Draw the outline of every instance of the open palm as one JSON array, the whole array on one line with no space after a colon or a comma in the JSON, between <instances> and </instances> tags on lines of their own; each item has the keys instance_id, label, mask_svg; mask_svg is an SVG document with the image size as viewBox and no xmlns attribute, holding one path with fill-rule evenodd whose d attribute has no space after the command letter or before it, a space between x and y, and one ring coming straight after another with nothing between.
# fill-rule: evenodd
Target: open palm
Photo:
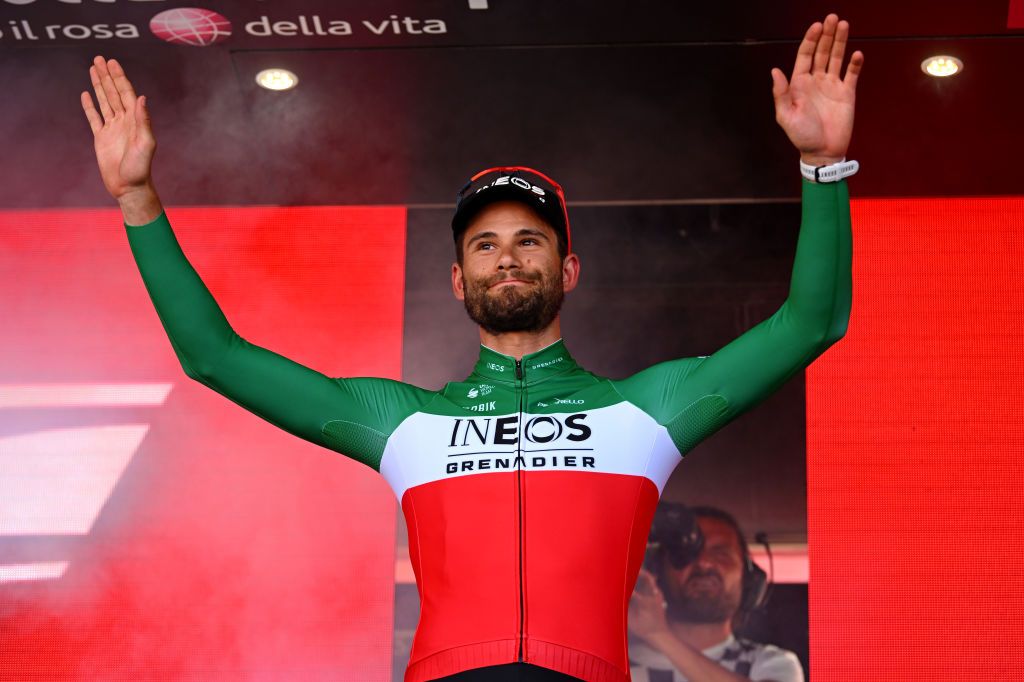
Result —
<instances>
[{"instance_id":1,"label":"open palm","mask_svg":"<svg viewBox=\"0 0 1024 682\"><path fill-rule=\"evenodd\" d=\"M105 61L98 55L89 71L99 105L98 113L88 92L81 92L81 103L94 136L94 145L103 183L113 197L117 200L127 193L150 184L152 163L156 145L144 96L137 97L121 66L114 60Z\"/></svg>"},{"instance_id":2,"label":"open palm","mask_svg":"<svg viewBox=\"0 0 1024 682\"><path fill-rule=\"evenodd\" d=\"M779 68L772 69L773 87L777 121L808 163L819 165L835 162L844 157L850 142L853 126L856 82L864 61L863 53L857 51L852 54L844 79L840 77L849 31L849 22L839 20L836 14L830 14L823 23L817 21L808 29L798 50L793 72L789 81Z\"/></svg>"}]
</instances>

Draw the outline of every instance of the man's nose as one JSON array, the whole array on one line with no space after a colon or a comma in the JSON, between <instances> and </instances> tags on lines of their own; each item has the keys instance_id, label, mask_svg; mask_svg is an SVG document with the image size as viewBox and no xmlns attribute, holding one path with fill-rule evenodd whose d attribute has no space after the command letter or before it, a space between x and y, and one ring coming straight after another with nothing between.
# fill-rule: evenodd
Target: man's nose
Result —
<instances>
[{"instance_id":1,"label":"man's nose","mask_svg":"<svg viewBox=\"0 0 1024 682\"><path fill-rule=\"evenodd\" d=\"M521 265L521 261L514 248L505 248L502 252L497 264L500 271L501 270L519 269Z\"/></svg>"},{"instance_id":2,"label":"man's nose","mask_svg":"<svg viewBox=\"0 0 1024 682\"><path fill-rule=\"evenodd\" d=\"M715 563L710 555L706 552L702 552L698 557L696 561L697 566L704 570L707 570L715 567Z\"/></svg>"}]
</instances>

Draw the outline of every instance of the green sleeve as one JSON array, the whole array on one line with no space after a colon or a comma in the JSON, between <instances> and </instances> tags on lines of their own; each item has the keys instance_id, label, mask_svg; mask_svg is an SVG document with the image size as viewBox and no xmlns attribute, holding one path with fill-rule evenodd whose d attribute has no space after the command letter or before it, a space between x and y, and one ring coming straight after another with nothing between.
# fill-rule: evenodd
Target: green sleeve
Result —
<instances>
[{"instance_id":1,"label":"green sleeve","mask_svg":"<svg viewBox=\"0 0 1024 682\"><path fill-rule=\"evenodd\" d=\"M131 249L157 313L186 375L205 385L267 421L299 437L347 455L378 470L388 436L399 423L434 397L434 393L392 380L367 378L339 379L329 377L264 348L252 344L235 333L209 291L183 253L164 212L154 222L138 226L125 225Z\"/></svg>"},{"instance_id":2,"label":"green sleeve","mask_svg":"<svg viewBox=\"0 0 1024 682\"><path fill-rule=\"evenodd\" d=\"M852 292L852 237L847 182L817 184L804 179L802 191L802 218L788 298L772 316L755 326L710 356L675 360L655 365L615 384L622 395L667 427L682 454L742 413L759 403L809 364L845 334L850 313Z\"/></svg>"}]
</instances>

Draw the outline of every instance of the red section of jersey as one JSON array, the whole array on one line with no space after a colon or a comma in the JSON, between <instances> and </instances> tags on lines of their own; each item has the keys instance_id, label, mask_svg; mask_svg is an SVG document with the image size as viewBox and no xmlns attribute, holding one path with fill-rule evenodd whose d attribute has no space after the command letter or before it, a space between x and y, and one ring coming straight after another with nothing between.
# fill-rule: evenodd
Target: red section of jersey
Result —
<instances>
[{"instance_id":1,"label":"red section of jersey","mask_svg":"<svg viewBox=\"0 0 1024 682\"><path fill-rule=\"evenodd\" d=\"M648 532L658 498L657 488L649 478L611 474L562 471L545 472L539 471L525 474L525 497L527 604L526 627L528 636L536 640L560 643L589 653L626 668L625 640L609 639L609 632L624 637L628 603L646 547ZM565 557L569 559L552 561L551 557Z\"/></svg>"},{"instance_id":2,"label":"red section of jersey","mask_svg":"<svg viewBox=\"0 0 1024 682\"><path fill-rule=\"evenodd\" d=\"M18 491L0 483L0 603L3 607L0 667L3 679L391 679L394 584L394 498L384 481L371 469L281 431L184 375L145 291L129 249L120 213L114 210L0 212L0 269L3 273L0 389L7 397L52 395L54 407L0 409L0 446L4 467L30 463L29 456L66 457L51 471L31 470L33 490L45 490L51 517L11 501ZM302 207L298 208L174 208L167 210L182 247L239 334L251 341L332 376L361 375L400 378L406 212L399 208ZM90 441L107 436L109 426L144 429L140 444L128 446L126 466L79 471L75 453L30 452L31 447L61 429L78 429ZM71 401L46 390L57 382L92 388ZM110 441L106 450L124 450L124 442ZM169 388L152 398L149 386ZM113 386L115 398L96 397ZM53 578L39 577L60 563Z\"/></svg>"},{"instance_id":3,"label":"red section of jersey","mask_svg":"<svg viewBox=\"0 0 1024 682\"><path fill-rule=\"evenodd\" d=\"M604 473L559 471L524 471L454 477L410 488L402 499L409 530L410 554L421 596L421 613L405 682L422 682L472 668L518 661L521 648L524 661L599 682L627 680L626 622L629 598L646 548L647 534L658 498L657 486L648 478ZM519 573L521 547L523 571ZM628 557L620 550L628 545Z\"/></svg>"},{"instance_id":4,"label":"red section of jersey","mask_svg":"<svg viewBox=\"0 0 1024 682\"><path fill-rule=\"evenodd\" d=\"M847 336L807 371L808 444L807 451L811 679L818 681L958 680L984 682L1016 678L1024 648L1018 633L1024 623L1024 570L1019 559L1024 520L1021 510L1024 440L1021 412L1024 270L1024 199L858 200L852 206L854 233L854 297Z\"/></svg>"}]
</instances>

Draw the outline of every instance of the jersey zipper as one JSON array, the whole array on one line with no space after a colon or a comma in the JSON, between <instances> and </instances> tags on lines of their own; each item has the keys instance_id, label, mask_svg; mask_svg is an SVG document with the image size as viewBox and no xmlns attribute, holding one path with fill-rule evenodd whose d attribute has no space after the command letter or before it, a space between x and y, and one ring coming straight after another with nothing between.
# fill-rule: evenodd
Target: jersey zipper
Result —
<instances>
[{"instance_id":1,"label":"jersey zipper","mask_svg":"<svg viewBox=\"0 0 1024 682\"><path fill-rule=\"evenodd\" d=\"M519 521L518 528L519 590L519 608L520 630L518 637L518 662L524 662L523 642L525 631L524 615L525 609L524 605L523 538L523 515L522 492L522 469L520 465L517 469L517 492ZM522 456L523 386L523 376L522 361L518 358L515 362L515 371L517 380L519 437L517 439L517 458Z\"/></svg>"}]
</instances>

